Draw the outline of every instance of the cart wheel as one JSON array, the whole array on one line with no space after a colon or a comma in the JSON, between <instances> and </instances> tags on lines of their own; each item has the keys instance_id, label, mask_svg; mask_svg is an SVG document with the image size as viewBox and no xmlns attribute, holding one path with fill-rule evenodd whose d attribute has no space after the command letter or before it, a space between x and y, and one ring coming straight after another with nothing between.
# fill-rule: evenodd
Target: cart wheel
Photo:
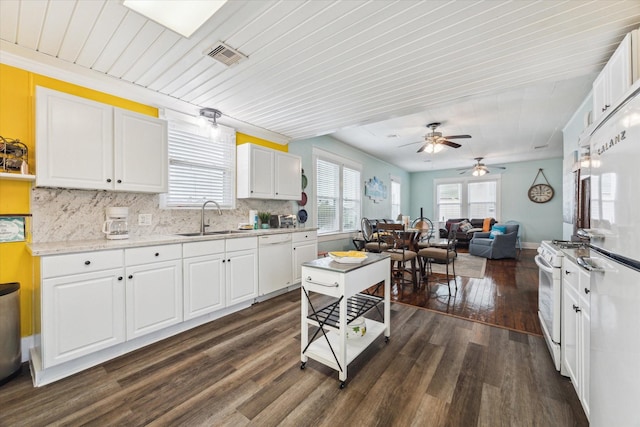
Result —
<instances>
[{"instance_id":1,"label":"cart wheel","mask_svg":"<svg viewBox=\"0 0 640 427\"><path fill-rule=\"evenodd\" d=\"M304 370L306 366L306 362L301 362L300 369L303 370Z\"/></svg>"},{"instance_id":2,"label":"cart wheel","mask_svg":"<svg viewBox=\"0 0 640 427\"><path fill-rule=\"evenodd\" d=\"M388 337L385 337L385 343L388 343L390 341L390 337L386 336Z\"/></svg>"},{"instance_id":3,"label":"cart wheel","mask_svg":"<svg viewBox=\"0 0 640 427\"><path fill-rule=\"evenodd\" d=\"M340 384L339 388L342 389L344 389L346 386L346 382L344 381L343 380Z\"/></svg>"}]
</instances>

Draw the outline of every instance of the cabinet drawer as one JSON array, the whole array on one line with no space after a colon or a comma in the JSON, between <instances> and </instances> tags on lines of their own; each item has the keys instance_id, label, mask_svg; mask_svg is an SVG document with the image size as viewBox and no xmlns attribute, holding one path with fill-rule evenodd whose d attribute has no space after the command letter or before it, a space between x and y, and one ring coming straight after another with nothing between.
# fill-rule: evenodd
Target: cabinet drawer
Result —
<instances>
[{"instance_id":1,"label":"cabinet drawer","mask_svg":"<svg viewBox=\"0 0 640 427\"><path fill-rule=\"evenodd\" d=\"M218 253L223 253L225 250L225 241L221 239L221 240L204 241L187 243L183 243L183 258L215 254Z\"/></svg>"},{"instance_id":2,"label":"cabinet drawer","mask_svg":"<svg viewBox=\"0 0 640 427\"><path fill-rule=\"evenodd\" d=\"M293 243L317 240L317 233L314 229L314 231L303 232L299 232L293 233L292 237L292 241Z\"/></svg>"},{"instance_id":3,"label":"cabinet drawer","mask_svg":"<svg viewBox=\"0 0 640 427\"><path fill-rule=\"evenodd\" d=\"M177 259L182 258L182 245L180 244L155 246L125 249L125 262L127 266L151 263Z\"/></svg>"},{"instance_id":4,"label":"cabinet drawer","mask_svg":"<svg viewBox=\"0 0 640 427\"><path fill-rule=\"evenodd\" d=\"M123 267L123 250L112 250L110 251L102 251L73 254L55 255L42 257L41 261L42 269L41 274L43 278L47 278L91 272Z\"/></svg>"},{"instance_id":5,"label":"cabinet drawer","mask_svg":"<svg viewBox=\"0 0 640 427\"><path fill-rule=\"evenodd\" d=\"M256 249L258 245L257 237L249 237L247 238L234 238L225 240L226 252L252 249Z\"/></svg>"}]
</instances>

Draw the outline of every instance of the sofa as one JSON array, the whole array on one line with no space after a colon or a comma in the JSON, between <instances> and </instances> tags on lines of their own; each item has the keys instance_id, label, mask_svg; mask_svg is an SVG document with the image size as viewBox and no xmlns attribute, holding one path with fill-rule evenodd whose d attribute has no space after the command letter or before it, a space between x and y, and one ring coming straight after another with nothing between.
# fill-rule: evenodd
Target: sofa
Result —
<instances>
[{"instance_id":1,"label":"sofa","mask_svg":"<svg viewBox=\"0 0 640 427\"><path fill-rule=\"evenodd\" d=\"M458 245L467 246L473 237L475 233L483 231L484 218L479 219L458 218L447 220L445 224L446 229L440 229L440 237L445 238L447 237L451 228L452 224L459 223L466 221L472 225L471 229L463 230L459 226L456 235L457 243ZM487 233L496 222L494 218L490 218Z\"/></svg>"},{"instance_id":2,"label":"sofa","mask_svg":"<svg viewBox=\"0 0 640 427\"><path fill-rule=\"evenodd\" d=\"M519 224L511 224L507 223L503 224L498 223L494 226L502 229L496 234L491 236L492 232L476 232L469 243L469 254L492 259L517 258L517 244Z\"/></svg>"}]
</instances>

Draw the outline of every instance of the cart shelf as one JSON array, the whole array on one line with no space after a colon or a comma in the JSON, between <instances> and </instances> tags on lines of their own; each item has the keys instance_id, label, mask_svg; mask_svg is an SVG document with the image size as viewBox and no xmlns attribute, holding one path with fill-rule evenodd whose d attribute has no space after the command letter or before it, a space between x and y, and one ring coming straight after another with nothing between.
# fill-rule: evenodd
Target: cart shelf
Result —
<instances>
[{"instance_id":1,"label":"cart shelf","mask_svg":"<svg viewBox=\"0 0 640 427\"><path fill-rule=\"evenodd\" d=\"M347 299L347 325L357 318L363 315L375 307L380 303L384 301L383 297L359 293ZM339 329L339 300L319 309L314 313L306 317L316 326L322 325L330 327L336 330Z\"/></svg>"}]
</instances>

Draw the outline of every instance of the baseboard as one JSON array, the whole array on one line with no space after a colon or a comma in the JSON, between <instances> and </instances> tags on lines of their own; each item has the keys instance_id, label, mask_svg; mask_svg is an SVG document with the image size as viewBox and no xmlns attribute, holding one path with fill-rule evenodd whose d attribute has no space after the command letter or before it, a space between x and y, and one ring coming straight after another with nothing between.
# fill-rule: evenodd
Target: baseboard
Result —
<instances>
[{"instance_id":1,"label":"baseboard","mask_svg":"<svg viewBox=\"0 0 640 427\"><path fill-rule=\"evenodd\" d=\"M21 362L23 363L29 360L29 352L30 348L34 347L34 336L32 335L30 336L22 337L21 340Z\"/></svg>"}]
</instances>

